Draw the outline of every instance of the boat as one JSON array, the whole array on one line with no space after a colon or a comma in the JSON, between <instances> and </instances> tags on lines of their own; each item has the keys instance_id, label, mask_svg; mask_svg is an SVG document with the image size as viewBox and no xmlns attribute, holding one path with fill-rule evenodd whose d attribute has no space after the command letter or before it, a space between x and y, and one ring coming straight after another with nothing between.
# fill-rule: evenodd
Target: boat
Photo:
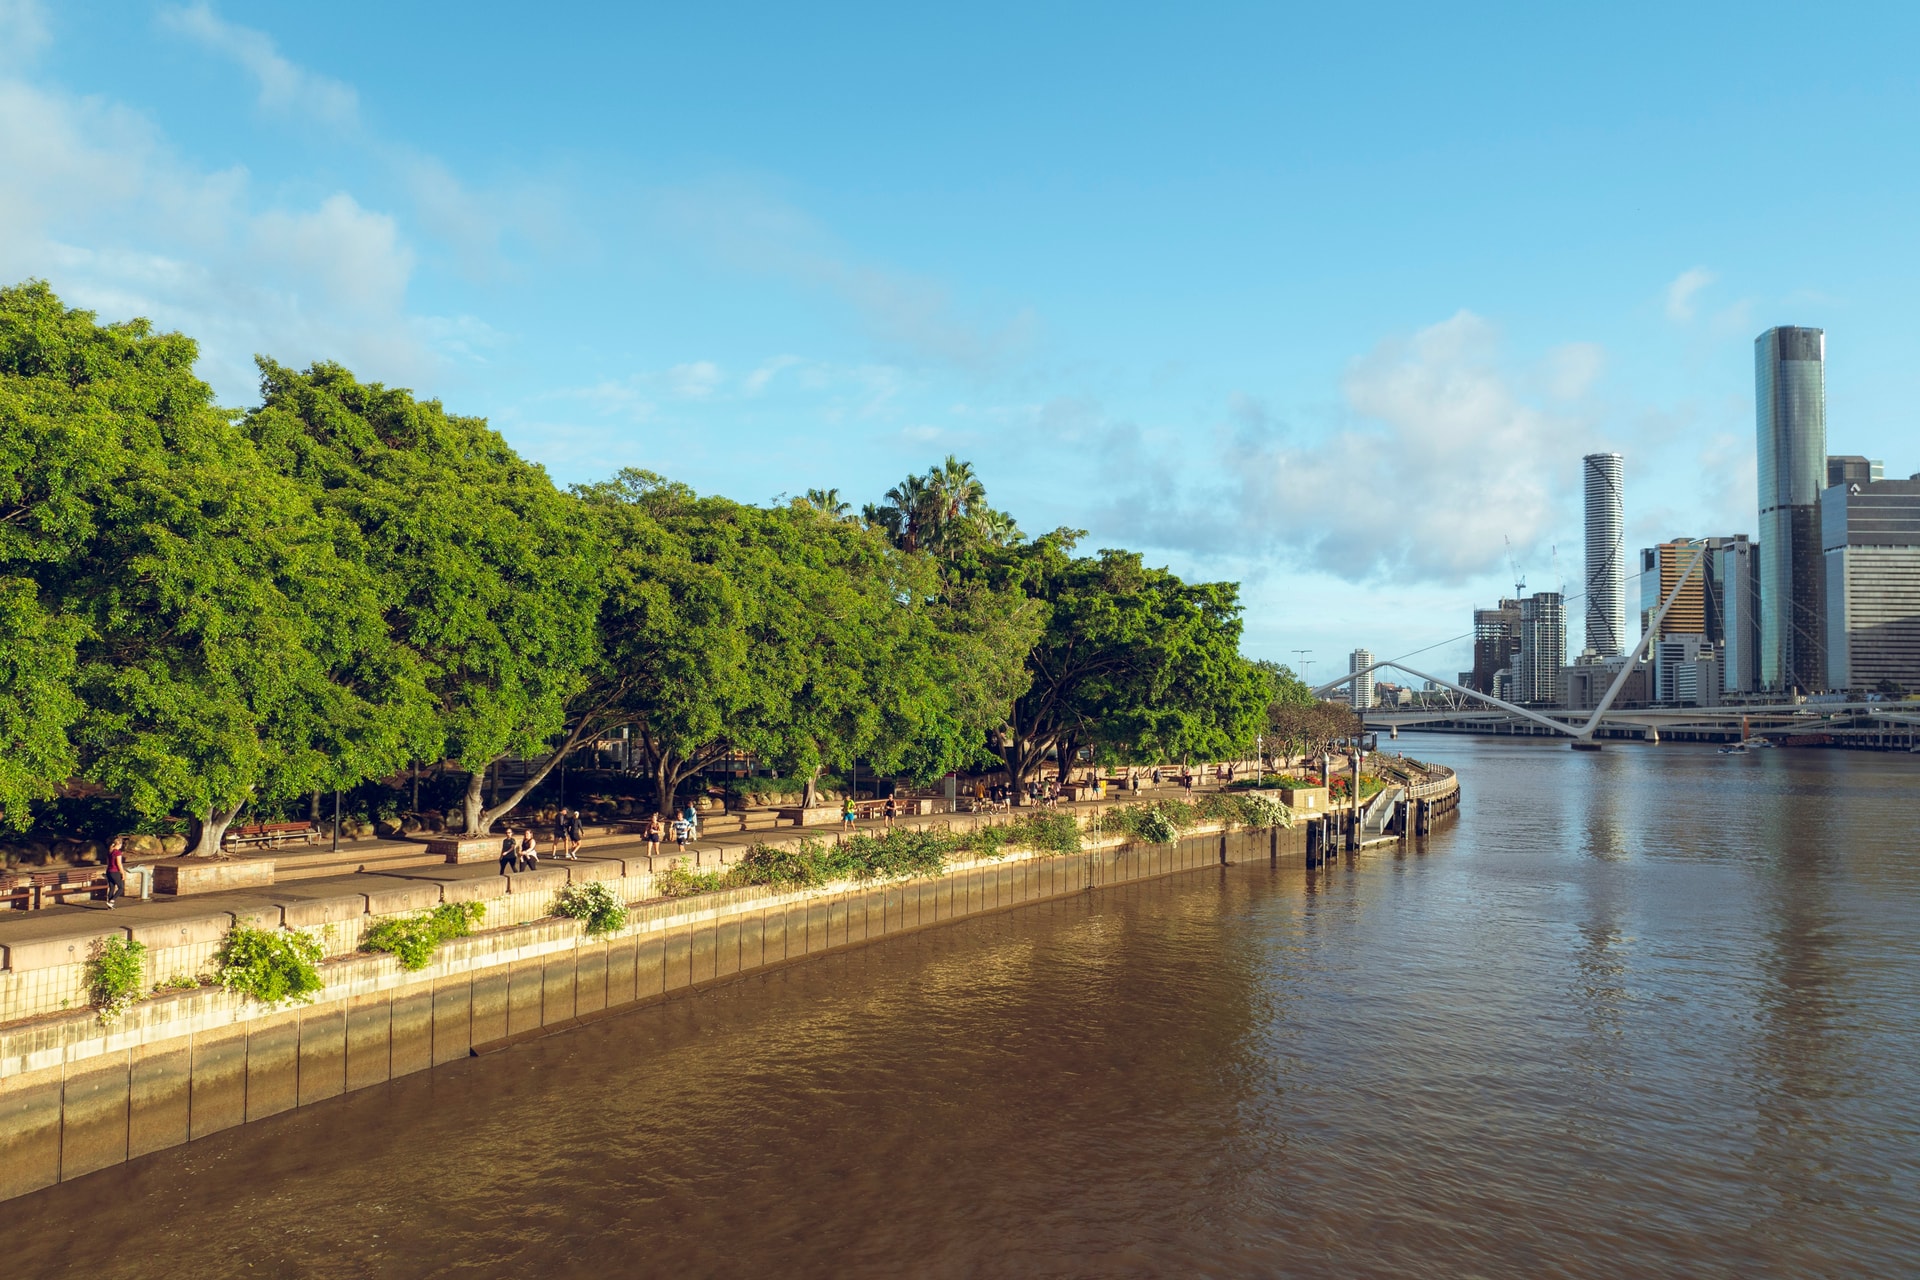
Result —
<instances>
[{"instance_id":1,"label":"boat","mask_svg":"<svg viewBox=\"0 0 1920 1280\"><path fill-rule=\"evenodd\" d=\"M1721 747L1718 753L1724 755L1742 755L1751 753L1750 747L1747 743L1743 742Z\"/></svg>"}]
</instances>

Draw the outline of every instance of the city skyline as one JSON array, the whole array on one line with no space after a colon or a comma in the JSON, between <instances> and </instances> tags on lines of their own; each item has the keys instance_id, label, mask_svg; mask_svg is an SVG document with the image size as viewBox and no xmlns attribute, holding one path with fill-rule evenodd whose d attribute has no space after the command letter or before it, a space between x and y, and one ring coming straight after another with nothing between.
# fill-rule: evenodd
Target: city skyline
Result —
<instances>
[{"instance_id":1,"label":"city skyline","mask_svg":"<svg viewBox=\"0 0 1920 1280\"><path fill-rule=\"evenodd\" d=\"M634 464L749 502L828 485L865 500L951 451L971 459L997 501L1033 530L1068 524L1187 574L1246 583L1248 653L1287 662L1292 649L1400 654L1460 635L1469 611L1507 591L1506 539L1533 586L1581 590L1580 457L1624 455L1629 549L1691 529L1753 529L1751 337L1774 322L1828 329L1831 446L1913 472L1907 408L1920 394L1906 305L1920 272L1902 225L1876 211L1908 207L1919 98L1899 58L1920 24L1894 9L1838 32L1751 22L1733 7L1665 16L1674 39L1651 48L1633 14L1513 22L1405 9L1391 22L1222 8L1173 29L1140 14L990 13L967 24L838 8L799 23L775 9L673 15L581 8L597 39L482 18L451 32L425 15L347 3L323 13L245 5L106 3L87 7L0 4L0 150L17 180L0 200L0 275L39 278L110 320L140 315L204 338L202 368L228 404L250 404L256 351L296 365L327 358L487 418L564 483ZM1749 181L1784 146L1829 156L1820 191ZM1320 54L1365 42L1381 74L1362 92ZM521 92L521 67L566 71L560 92ZM1465 636L1430 654L1437 670L1471 663ZM1678 51L1708 40L1728 56L1698 67ZM1617 109L1622 71L1636 77L1635 111Z\"/></svg>"}]
</instances>

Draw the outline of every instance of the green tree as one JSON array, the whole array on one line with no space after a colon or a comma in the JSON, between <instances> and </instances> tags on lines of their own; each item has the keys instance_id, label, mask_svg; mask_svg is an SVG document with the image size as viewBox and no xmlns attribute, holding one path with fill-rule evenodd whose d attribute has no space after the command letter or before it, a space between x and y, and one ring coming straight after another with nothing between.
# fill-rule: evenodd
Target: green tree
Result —
<instances>
[{"instance_id":1,"label":"green tree","mask_svg":"<svg viewBox=\"0 0 1920 1280\"><path fill-rule=\"evenodd\" d=\"M468 772L463 818L468 833L485 833L599 722L595 705L582 705L582 696L613 697L593 681L598 657L597 619L603 588L604 548L577 501L555 489L543 469L520 458L483 419L448 414L437 401L416 399L409 391L360 382L339 365L323 363L298 373L262 358L262 406L247 417L247 427L275 467L313 492L316 503L351 529L349 558L379 584L388 632L420 661L432 699L433 759L443 752ZM510 753L542 761L518 789L486 806L482 781L492 764Z\"/></svg>"},{"instance_id":2,"label":"green tree","mask_svg":"<svg viewBox=\"0 0 1920 1280\"><path fill-rule=\"evenodd\" d=\"M150 818L186 809L199 824L194 854L216 855L226 828L245 804L353 781L403 764L405 729L423 691L412 663L385 644L374 582L334 555L333 528L300 487L269 469L192 370L198 350L186 337L154 334L145 321L101 327L88 312L68 310L41 284L0 292L0 376L14 410L7 436L19 459L11 484L14 520L33 550L8 556L8 573L30 581L48 625L38 630L43 672L61 668L60 644L72 638L73 689L79 705L71 742L84 776L121 794Z\"/></svg>"},{"instance_id":3,"label":"green tree","mask_svg":"<svg viewBox=\"0 0 1920 1280\"><path fill-rule=\"evenodd\" d=\"M1025 589L1047 608L1045 631L1027 658L1031 686L1016 702L1000 734L1000 750L1009 775L1023 784L1051 753L1063 778L1080 747L1093 746L1112 759L1161 760L1225 754L1252 744L1266 700L1265 676L1239 655L1240 607L1233 584L1188 584L1166 570L1147 568L1137 554L1105 549L1094 557L1073 558L1069 532L1047 535L1019 553Z\"/></svg>"}]
</instances>

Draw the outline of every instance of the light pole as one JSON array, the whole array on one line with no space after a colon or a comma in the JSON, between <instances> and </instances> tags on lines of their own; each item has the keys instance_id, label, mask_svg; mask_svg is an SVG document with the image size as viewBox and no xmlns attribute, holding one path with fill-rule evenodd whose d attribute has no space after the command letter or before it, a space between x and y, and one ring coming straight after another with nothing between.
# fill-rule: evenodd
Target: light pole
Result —
<instances>
[{"instance_id":1,"label":"light pole","mask_svg":"<svg viewBox=\"0 0 1920 1280\"><path fill-rule=\"evenodd\" d=\"M1299 678L1305 683L1310 684L1307 675L1311 665L1311 659L1312 649L1293 649L1296 656L1296 663L1299 668Z\"/></svg>"}]
</instances>

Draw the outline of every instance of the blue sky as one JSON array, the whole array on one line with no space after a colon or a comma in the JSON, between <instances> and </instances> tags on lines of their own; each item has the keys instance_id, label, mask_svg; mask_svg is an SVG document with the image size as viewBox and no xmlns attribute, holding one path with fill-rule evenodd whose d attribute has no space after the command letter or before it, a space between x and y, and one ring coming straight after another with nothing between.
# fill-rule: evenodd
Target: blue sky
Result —
<instances>
[{"instance_id":1,"label":"blue sky","mask_svg":"<svg viewBox=\"0 0 1920 1280\"><path fill-rule=\"evenodd\" d=\"M1335 670L1355 644L1393 655L1456 637L1504 589L1509 538L1531 589L1580 580L1579 454L1604 447L1627 454L1629 541L1753 530L1752 337L1776 322L1828 329L1830 450L1885 458L1890 475L1920 471L1916 327L1920 10L1893 6L1462 6L974 5L931 14L925 6L53 4L0 0L0 280L37 276L111 320L140 313L202 339L204 373L231 405L254 400L251 355L332 360L484 416L564 483L635 464L750 502L822 485L862 502L951 451L969 459L1027 529L1072 525L1190 574L1244 582L1249 653ZM1443 675L1468 665L1459 641L1422 655Z\"/></svg>"}]
</instances>

